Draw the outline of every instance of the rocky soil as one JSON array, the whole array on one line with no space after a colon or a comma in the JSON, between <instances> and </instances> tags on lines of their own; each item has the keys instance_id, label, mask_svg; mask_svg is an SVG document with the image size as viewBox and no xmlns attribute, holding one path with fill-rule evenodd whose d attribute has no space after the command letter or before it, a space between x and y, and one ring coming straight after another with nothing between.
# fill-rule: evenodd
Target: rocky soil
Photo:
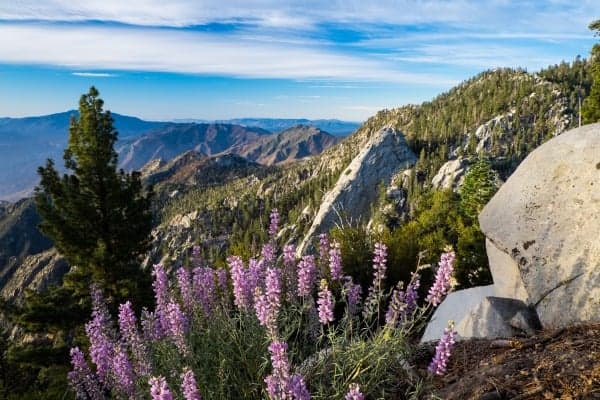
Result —
<instances>
[{"instance_id":1,"label":"rocky soil","mask_svg":"<svg viewBox=\"0 0 600 400\"><path fill-rule=\"evenodd\" d=\"M544 331L531 338L504 340L476 339L460 342L456 346L450 361L448 374L435 380L433 389L441 399L455 400L552 399L600 399L600 323L573 326L557 330ZM424 358L419 365L421 371L424 375L429 360Z\"/></svg>"}]
</instances>

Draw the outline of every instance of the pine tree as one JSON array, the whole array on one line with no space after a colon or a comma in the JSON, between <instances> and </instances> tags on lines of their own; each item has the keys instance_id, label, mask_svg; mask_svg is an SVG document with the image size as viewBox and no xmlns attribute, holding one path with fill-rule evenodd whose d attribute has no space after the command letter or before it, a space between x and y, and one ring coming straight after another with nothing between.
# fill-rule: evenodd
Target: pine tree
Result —
<instances>
[{"instance_id":1,"label":"pine tree","mask_svg":"<svg viewBox=\"0 0 600 400\"><path fill-rule=\"evenodd\" d=\"M600 121L600 44L595 44L592 49L590 61L591 65L591 71L593 82L589 95L582 104L582 115L584 123L592 123ZM589 25L590 30L595 31L596 36L600 35L600 20L596 20Z\"/></svg>"},{"instance_id":2,"label":"pine tree","mask_svg":"<svg viewBox=\"0 0 600 400\"><path fill-rule=\"evenodd\" d=\"M468 220L476 223L478 215L497 190L496 176L491 167L490 161L485 156L480 156L470 169L465 178L464 183L460 191L461 200L460 201L460 207L463 214Z\"/></svg>"},{"instance_id":3,"label":"pine tree","mask_svg":"<svg viewBox=\"0 0 600 400\"><path fill-rule=\"evenodd\" d=\"M72 267L65 279L65 286L70 287L77 298L87 296L89 284L93 281L99 284L115 305L127 299L134 299L139 304L144 304L150 293L150 280L149 273L140 269L141 258L149 248L149 236L152 220L150 209L151 190L144 194L139 172L126 173L122 170L117 171L117 154L114 147L118 135L109 111L103 111L103 101L98 97L99 93L93 86L87 94L81 96L79 107L79 117L73 117L70 124L68 145L64 153L65 168L71 172L60 177L51 160L37 170L42 180L34 193L37 209L42 218L41 231L53 240L57 249L66 259Z\"/></svg>"}]
</instances>

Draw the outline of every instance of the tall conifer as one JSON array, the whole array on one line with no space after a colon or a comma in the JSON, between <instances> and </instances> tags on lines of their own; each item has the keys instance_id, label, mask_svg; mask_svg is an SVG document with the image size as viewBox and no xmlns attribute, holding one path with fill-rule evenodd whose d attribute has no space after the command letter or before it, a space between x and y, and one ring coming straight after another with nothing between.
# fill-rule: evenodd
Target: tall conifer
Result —
<instances>
[{"instance_id":1,"label":"tall conifer","mask_svg":"<svg viewBox=\"0 0 600 400\"><path fill-rule=\"evenodd\" d=\"M127 173L117 169L117 154L114 148L118 135L109 111L103 111L103 103L96 88L91 87L88 93L81 96L79 104L79 116L71 119L68 145L64 153L65 168L70 172L61 177L50 159L38 170L41 180L35 192L36 206L43 220L40 226L43 233L52 239L59 253L64 256L72 267L65 280L65 285L73 290L75 296L87 296L89 284L93 281L99 284L114 304L129 299L136 299L136 303L143 303L151 291L149 273L140 269L141 258L149 248L149 236L152 221L150 209L151 191L144 193L139 172Z\"/></svg>"}]
</instances>

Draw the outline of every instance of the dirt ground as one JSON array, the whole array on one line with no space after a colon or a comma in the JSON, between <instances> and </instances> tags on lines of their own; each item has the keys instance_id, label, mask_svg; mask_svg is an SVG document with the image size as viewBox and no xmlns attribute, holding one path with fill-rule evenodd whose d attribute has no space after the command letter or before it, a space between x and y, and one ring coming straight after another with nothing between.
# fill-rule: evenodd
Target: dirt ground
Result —
<instances>
[{"instance_id":1,"label":"dirt ground","mask_svg":"<svg viewBox=\"0 0 600 400\"><path fill-rule=\"evenodd\" d=\"M472 340L457 343L450 361L448 374L434 381L435 390L440 398L461 400L542 399L600 399L600 323L577 326L553 331L545 331L534 337L508 340ZM426 369L426 363L418 366Z\"/></svg>"}]
</instances>

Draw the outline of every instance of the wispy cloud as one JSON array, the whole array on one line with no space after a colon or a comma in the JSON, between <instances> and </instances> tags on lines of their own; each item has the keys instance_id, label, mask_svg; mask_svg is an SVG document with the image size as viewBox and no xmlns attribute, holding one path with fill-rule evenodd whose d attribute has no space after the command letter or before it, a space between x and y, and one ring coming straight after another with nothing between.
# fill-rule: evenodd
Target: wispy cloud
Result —
<instances>
[{"instance_id":1,"label":"wispy cloud","mask_svg":"<svg viewBox=\"0 0 600 400\"><path fill-rule=\"evenodd\" d=\"M527 1L493 0L381 0L374 2L359 0L330 1L316 0L203 0L201 6L197 0L140 0L133 2L118 0L87 0L83 2L68 0L4 0L0 5L0 62L13 63L49 64L82 69L136 70L215 75L249 78L266 78L395 82L445 86L455 83L458 79L419 69L409 64L444 65L478 68L497 66L520 66L535 68L556 60L555 55L540 46L540 42L553 43L592 39L585 27L594 16L600 16L600 2L592 0L565 1L561 0ZM354 32L349 41L342 40L336 32ZM219 31L215 25L226 24L228 32ZM529 46L523 41L536 41L535 46Z\"/></svg>"},{"instance_id":2,"label":"wispy cloud","mask_svg":"<svg viewBox=\"0 0 600 400\"><path fill-rule=\"evenodd\" d=\"M5 0L0 3L0 19L11 20L72 21L110 21L136 25L177 27L208 24L213 22L230 23L243 22L263 26L291 28L306 30L321 23L410 25L417 24L446 24L493 32L509 28L516 31L561 32L582 32L589 21L600 14L600 3L595 0L580 0L576 1L548 0L535 1L509 0L382 0L374 1L354 0L334 1L312 0L202 0L140 0L134 1L112 0L88 0L84 1L60 0Z\"/></svg>"},{"instance_id":3,"label":"wispy cloud","mask_svg":"<svg viewBox=\"0 0 600 400\"><path fill-rule=\"evenodd\" d=\"M88 72L73 72L72 75L77 76L84 77L88 77L107 78L114 77L118 76L116 74L108 73Z\"/></svg>"},{"instance_id":4,"label":"wispy cloud","mask_svg":"<svg viewBox=\"0 0 600 400\"><path fill-rule=\"evenodd\" d=\"M363 55L347 54L312 46L304 46L265 42L250 39L237 35L218 35L204 32L169 29L74 25L5 23L0 25L0 60L6 63L45 64L81 69L127 70L184 73L228 76L246 78L265 78L368 81L421 83L426 85L447 84L453 80L431 74L404 71L393 63Z\"/></svg>"}]
</instances>

